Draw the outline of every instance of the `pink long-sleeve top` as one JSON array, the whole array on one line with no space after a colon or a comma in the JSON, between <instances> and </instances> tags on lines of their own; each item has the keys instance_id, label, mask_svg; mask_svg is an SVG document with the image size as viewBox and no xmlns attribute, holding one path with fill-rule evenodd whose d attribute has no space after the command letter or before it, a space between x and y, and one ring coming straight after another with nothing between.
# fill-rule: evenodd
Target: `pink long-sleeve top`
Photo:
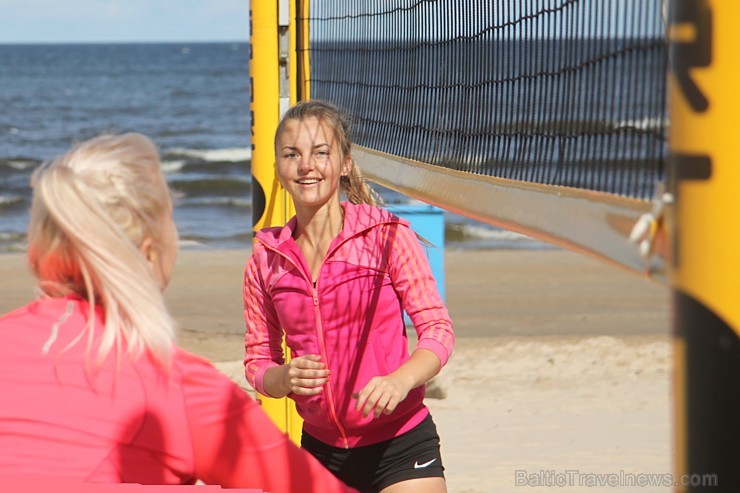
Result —
<instances>
[{"instance_id":1,"label":"pink long-sleeve top","mask_svg":"<svg viewBox=\"0 0 740 493\"><path fill-rule=\"evenodd\" d=\"M294 217L285 227L265 228L257 234L254 249L245 269L244 294L246 330L245 345L245 369L247 380L260 392L267 395L263 382L266 369L285 363L282 347L283 334L293 357L317 353L332 372L323 392L314 396L290 395L295 401L307 432L327 444L339 447L355 447L388 440L413 428L427 416L428 410L423 403L424 386L413 389L391 414L375 419L355 410L352 395L362 389L372 377L389 374L410 358L403 314L406 310L417 333L417 348L432 351L440 359L440 367L446 363L453 350L454 338L451 320L440 296L422 245L406 221L381 208L342 202L344 217L343 229L332 242L314 285L306 260L292 237L296 224Z\"/></svg>"},{"instance_id":2,"label":"pink long-sleeve top","mask_svg":"<svg viewBox=\"0 0 740 493\"><path fill-rule=\"evenodd\" d=\"M312 457L297 447L269 420L257 402L203 358L174 347L171 369L167 373L148 356L133 359L123 352L116 357L113 350L98 371L91 368L97 351L87 352L86 337L73 344L82 332L89 317L94 315L96 325L101 328L104 322L102 309L91 315L87 301L72 297L40 300L0 317L0 475L51 476L93 483L192 484L197 480L233 488L251 488L274 492L355 492L335 478Z\"/></svg>"}]
</instances>

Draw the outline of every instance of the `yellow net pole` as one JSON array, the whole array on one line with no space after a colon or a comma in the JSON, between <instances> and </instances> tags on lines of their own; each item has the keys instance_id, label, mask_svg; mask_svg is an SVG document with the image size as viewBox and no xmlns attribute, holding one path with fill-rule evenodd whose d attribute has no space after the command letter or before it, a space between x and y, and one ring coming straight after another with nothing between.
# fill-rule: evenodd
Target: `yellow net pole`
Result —
<instances>
[{"instance_id":1,"label":"yellow net pole","mask_svg":"<svg viewBox=\"0 0 740 493\"><path fill-rule=\"evenodd\" d=\"M296 101L301 100L310 100L310 67L309 44L309 32L310 24L308 19L309 15L309 0L297 0L298 10L295 24L291 30L296 33L296 49L297 76L294 78L297 96Z\"/></svg>"},{"instance_id":2,"label":"yellow net pole","mask_svg":"<svg viewBox=\"0 0 740 493\"><path fill-rule=\"evenodd\" d=\"M738 145L740 141L740 70L737 55L740 44L740 30L736 24L740 16L740 4L731 1L675 0L671 3L669 31L672 69L669 78L669 104L671 119L669 142L670 155L667 164L668 185L673 204L667 209L666 228L670 242L668 251L669 277L674 295L675 401L676 491L692 491L718 485L717 491L740 491L740 283L740 161Z\"/></svg>"},{"instance_id":3,"label":"yellow net pole","mask_svg":"<svg viewBox=\"0 0 740 493\"><path fill-rule=\"evenodd\" d=\"M276 177L274 162L273 137L280 117L280 87L279 83L280 67L278 44L278 27L277 4L269 2L251 2L251 19L252 23L250 72L251 90L252 147L253 209L253 228L255 232L263 227L282 224L287 220L288 211L285 205L285 193Z\"/></svg>"},{"instance_id":4,"label":"yellow net pole","mask_svg":"<svg viewBox=\"0 0 740 493\"><path fill-rule=\"evenodd\" d=\"M288 2L252 1L250 5L251 27L251 52L250 69L252 138L252 185L253 207L253 230L257 231L264 227L284 224L294 213L291 200L277 180L274 162L273 137L281 115L288 102L282 94L286 89L286 67L287 45L284 41L287 35L287 23L288 13L284 10ZM288 434L294 442L299 443L302 424L292 400L286 398L274 399L263 396L257 396L263 408L280 429ZM283 348L287 358L289 353L284 343Z\"/></svg>"}]
</instances>

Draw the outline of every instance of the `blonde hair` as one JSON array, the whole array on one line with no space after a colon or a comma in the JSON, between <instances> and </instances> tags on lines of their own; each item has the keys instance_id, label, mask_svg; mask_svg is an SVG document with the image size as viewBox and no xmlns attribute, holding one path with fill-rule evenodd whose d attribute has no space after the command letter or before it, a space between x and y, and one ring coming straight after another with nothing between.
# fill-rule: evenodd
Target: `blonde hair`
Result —
<instances>
[{"instance_id":1,"label":"blonde hair","mask_svg":"<svg viewBox=\"0 0 740 493\"><path fill-rule=\"evenodd\" d=\"M160 167L158 152L151 140L140 134L128 133L120 136L101 136L79 144L67 153L37 169L31 179L34 193L30 219L28 258L41 290L47 296L58 297L74 294L87 298L90 304L90 315L86 329L89 352L98 330L94 323L95 305L100 304L104 308L105 318L97 353L96 366L100 365L113 348L118 354L124 349L135 358L147 351L164 367L169 363L175 334L174 322L168 313L158 282L140 248L146 238L152 238L154 248L162 248L161 223L172 206L168 188Z\"/></svg>"},{"instance_id":2,"label":"blonde hair","mask_svg":"<svg viewBox=\"0 0 740 493\"><path fill-rule=\"evenodd\" d=\"M328 125L333 131L339 143L342 159L349 159L352 164L347 175L340 178L340 187L350 202L356 204L363 204L378 205L382 204L382 199L367 183L362 174L360 169L354 161L351 154L351 141L349 137L349 123L340 110L331 103L320 100L311 100L297 103L288 110L282 118L276 130L274 145L277 153L277 143L284 130L287 123L292 120L302 121L308 118L316 118L321 122Z\"/></svg>"}]
</instances>

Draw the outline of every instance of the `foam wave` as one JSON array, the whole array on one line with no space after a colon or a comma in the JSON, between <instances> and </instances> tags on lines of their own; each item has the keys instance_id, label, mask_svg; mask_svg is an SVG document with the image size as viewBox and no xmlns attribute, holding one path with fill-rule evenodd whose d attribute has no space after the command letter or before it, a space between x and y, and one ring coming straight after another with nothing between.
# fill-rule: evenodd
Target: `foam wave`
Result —
<instances>
[{"instance_id":1,"label":"foam wave","mask_svg":"<svg viewBox=\"0 0 740 493\"><path fill-rule=\"evenodd\" d=\"M169 150L166 154L199 159L210 162L241 162L251 160L251 148L245 148L209 149L195 149L175 148Z\"/></svg>"},{"instance_id":2,"label":"foam wave","mask_svg":"<svg viewBox=\"0 0 740 493\"><path fill-rule=\"evenodd\" d=\"M24 170L34 168L38 164L36 161L28 160L7 160L7 165L12 168L18 170Z\"/></svg>"},{"instance_id":3,"label":"foam wave","mask_svg":"<svg viewBox=\"0 0 740 493\"><path fill-rule=\"evenodd\" d=\"M489 226L465 223L452 223L448 222L446 225L446 244L451 247L462 248L482 248L486 249L490 248L511 249L547 249L556 247L550 244L530 237L522 234Z\"/></svg>"},{"instance_id":4,"label":"foam wave","mask_svg":"<svg viewBox=\"0 0 740 493\"><path fill-rule=\"evenodd\" d=\"M40 162L34 160L28 159L10 159L0 159L0 166L14 171L23 171L35 168Z\"/></svg>"},{"instance_id":5,"label":"foam wave","mask_svg":"<svg viewBox=\"0 0 740 493\"><path fill-rule=\"evenodd\" d=\"M14 207L14 206L22 204L24 199L22 197L14 195L0 195L0 210Z\"/></svg>"},{"instance_id":6,"label":"foam wave","mask_svg":"<svg viewBox=\"0 0 740 493\"><path fill-rule=\"evenodd\" d=\"M0 252L21 252L26 251L27 246L25 233L9 232L0 232Z\"/></svg>"},{"instance_id":7,"label":"foam wave","mask_svg":"<svg viewBox=\"0 0 740 493\"><path fill-rule=\"evenodd\" d=\"M190 235L184 234L179 241L179 248L188 250L199 249L210 249L217 245L216 248L242 249L251 244L251 234L249 233L219 237L210 237L195 235Z\"/></svg>"},{"instance_id":8,"label":"foam wave","mask_svg":"<svg viewBox=\"0 0 740 493\"><path fill-rule=\"evenodd\" d=\"M169 174L176 173L182 170L186 164L186 160L164 160L161 164L162 169L165 174Z\"/></svg>"},{"instance_id":9,"label":"foam wave","mask_svg":"<svg viewBox=\"0 0 740 493\"><path fill-rule=\"evenodd\" d=\"M200 197L196 199L184 200L183 203L192 206L222 206L242 208L252 209L252 202L251 198L245 199L233 197Z\"/></svg>"},{"instance_id":10,"label":"foam wave","mask_svg":"<svg viewBox=\"0 0 740 493\"><path fill-rule=\"evenodd\" d=\"M25 232L6 232L0 231L0 241L4 242L15 241L20 241L25 240L26 236Z\"/></svg>"},{"instance_id":11,"label":"foam wave","mask_svg":"<svg viewBox=\"0 0 740 493\"><path fill-rule=\"evenodd\" d=\"M663 128L668 124L667 120L655 117L645 117L641 119L636 119L622 120L614 123L614 128L617 129L627 128L645 131L657 131Z\"/></svg>"},{"instance_id":12,"label":"foam wave","mask_svg":"<svg viewBox=\"0 0 740 493\"><path fill-rule=\"evenodd\" d=\"M171 180L169 184L171 188L178 192L183 193L187 196L200 196L209 195L222 196L226 195L235 196L246 196L249 192L251 186L250 182L239 177L210 177L191 180Z\"/></svg>"},{"instance_id":13,"label":"foam wave","mask_svg":"<svg viewBox=\"0 0 740 493\"><path fill-rule=\"evenodd\" d=\"M497 229L469 224L455 224L447 226L461 236L472 239L496 240L509 242L516 241L538 241L528 236L507 230Z\"/></svg>"}]
</instances>

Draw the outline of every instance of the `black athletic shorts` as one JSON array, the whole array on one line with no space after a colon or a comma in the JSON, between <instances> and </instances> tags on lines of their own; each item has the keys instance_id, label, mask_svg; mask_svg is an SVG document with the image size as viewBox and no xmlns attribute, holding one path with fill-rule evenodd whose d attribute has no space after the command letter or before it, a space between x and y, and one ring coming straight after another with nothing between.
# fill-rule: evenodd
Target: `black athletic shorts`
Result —
<instances>
[{"instance_id":1,"label":"black athletic shorts","mask_svg":"<svg viewBox=\"0 0 740 493\"><path fill-rule=\"evenodd\" d=\"M303 431L301 445L342 481L364 493L376 493L393 484L406 480L431 477L445 477L440 450L440 439L430 414L420 424L411 430L393 439L375 444L347 449L327 445Z\"/></svg>"}]
</instances>

